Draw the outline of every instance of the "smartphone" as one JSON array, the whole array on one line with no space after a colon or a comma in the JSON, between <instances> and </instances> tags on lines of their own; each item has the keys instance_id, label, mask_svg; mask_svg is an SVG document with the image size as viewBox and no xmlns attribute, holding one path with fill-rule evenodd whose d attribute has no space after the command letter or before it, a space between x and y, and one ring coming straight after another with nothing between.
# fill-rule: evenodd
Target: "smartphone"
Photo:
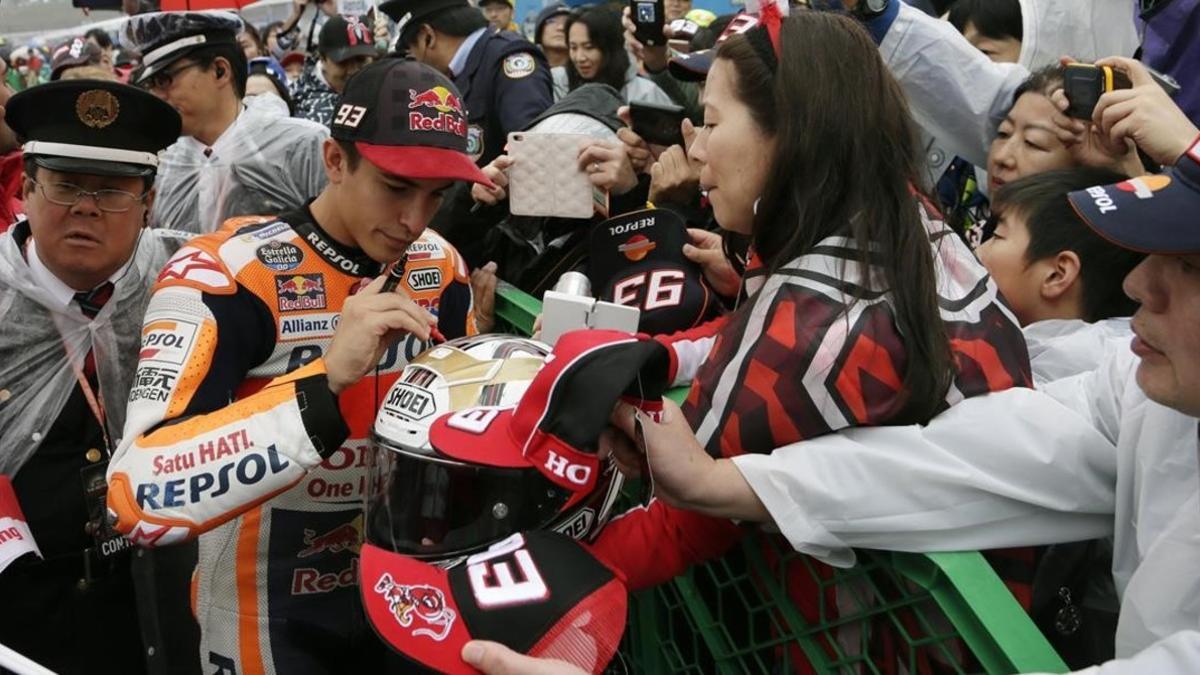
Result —
<instances>
[{"instance_id":1,"label":"smartphone","mask_svg":"<svg viewBox=\"0 0 1200 675\"><path fill-rule=\"evenodd\" d=\"M597 197L587 174L578 167L578 158L582 142L592 137L584 134L514 132L509 134L507 152L514 162L508 171L508 195L511 215L590 218L596 210Z\"/></svg>"},{"instance_id":2,"label":"smartphone","mask_svg":"<svg viewBox=\"0 0 1200 675\"><path fill-rule=\"evenodd\" d=\"M1064 72L1064 91L1069 103L1066 115L1079 119L1090 120L1099 98L1105 93L1119 89L1129 89L1132 83L1124 73L1108 66L1099 66L1083 63L1073 63L1067 65Z\"/></svg>"},{"instance_id":3,"label":"smartphone","mask_svg":"<svg viewBox=\"0 0 1200 675\"><path fill-rule=\"evenodd\" d=\"M660 46L665 44L666 40L663 29L664 25L664 0L630 0L631 16L635 25L635 38L644 45L651 46Z\"/></svg>"},{"instance_id":4,"label":"smartphone","mask_svg":"<svg viewBox=\"0 0 1200 675\"><path fill-rule=\"evenodd\" d=\"M630 109L632 130L649 143L665 146L684 144L681 127L685 115L683 106L630 102Z\"/></svg>"}]
</instances>

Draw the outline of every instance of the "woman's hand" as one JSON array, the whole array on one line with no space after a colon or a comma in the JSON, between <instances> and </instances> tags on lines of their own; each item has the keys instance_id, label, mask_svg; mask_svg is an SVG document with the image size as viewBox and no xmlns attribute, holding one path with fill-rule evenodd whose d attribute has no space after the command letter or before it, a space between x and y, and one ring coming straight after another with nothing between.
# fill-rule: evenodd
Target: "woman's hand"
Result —
<instances>
[{"instance_id":1,"label":"woman's hand","mask_svg":"<svg viewBox=\"0 0 1200 675\"><path fill-rule=\"evenodd\" d=\"M578 162L579 169L585 172L593 185L616 195L625 194L637 186L638 180L626 148L621 144L592 140L584 143L581 147Z\"/></svg>"},{"instance_id":2,"label":"woman's hand","mask_svg":"<svg viewBox=\"0 0 1200 675\"><path fill-rule=\"evenodd\" d=\"M471 195L474 201L487 206L493 206L507 199L506 189L508 184L507 169L513 165L514 161L509 155L500 155L481 170L491 181L496 187L490 188L477 183L472 186Z\"/></svg>"},{"instance_id":3,"label":"woman's hand","mask_svg":"<svg viewBox=\"0 0 1200 675\"><path fill-rule=\"evenodd\" d=\"M1156 82L1142 64L1132 59L1116 57L1099 60L1097 66L1108 66L1124 72L1132 82L1132 88L1105 93L1099 100L1093 114L1092 124L1113 144L1131 140L1157 163L1164 166L1172 166L1200 135L1200 131Z\"/></svg>"},{"instance_id":4,"label":"woman's hand","mask_svg":"<svg viewBox=\"0 0 1200 675\"><path fill-rule=\"evenodd\" d=\"M498 282L496 262L489 262L471 273L469 282L473 298L473 310L476 328L479 333L486 333L491 331L495 323L494 307L495 303L495 293Z\"/></svg>"},{"instance_id":5,"label":"woman's hand","mask_svg":"<svg viewBox=\"0 0 1200 675\"><path fill-rule=\"evenodd\" d=\"M1056 134L1061 142L1067 147L1076 163L1082 166L1112 169L1128 176L1135 176L1145 173L1137 154L1137 148L1132 142L1122 138L1117 139L1111 138L1102 133L1101 129L1090 122L1069 117L1065 113L1070 104L1063 89L1056 89L1049 98L1059 112L1051 118Z\"/></svg>"},{"instance_id":6,"label":"woman's hand","mask_svg":"<svg viewBox=\"0 0 1200 675\"><path fill-rule=\"evenodd\" d=\"M699 183L700 165L687 154L696 135L696 131L691 121L685 118L682 123L681 128L685 146L673 145L664 151L650 169L651 180L649 190L649 200L656 204L661 201L682 204L691 204L699 196Z\"/></svg>"},{"instance_id":7,"label":"woman's hand","mask_svg":"<svg viewBox=\"0 0 1200 675\"><path fill-rule=\"evenodd\" d=\"M726 256L722 246L722 237L717 233L695 228L688 228L687 233L692 243L683 246L683 255L701 267L706 280L716 293L727 298L735 298L740 291L742 280Z\"/></svg>"}]
</instances>

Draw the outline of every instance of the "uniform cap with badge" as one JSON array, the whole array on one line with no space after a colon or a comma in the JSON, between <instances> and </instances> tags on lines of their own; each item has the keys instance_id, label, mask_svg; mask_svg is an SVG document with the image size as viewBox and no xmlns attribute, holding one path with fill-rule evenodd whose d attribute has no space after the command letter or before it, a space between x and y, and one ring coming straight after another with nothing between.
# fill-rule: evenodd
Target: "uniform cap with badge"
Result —
<instances>
[{"instance_id":1,"label":"uniform cap with badge","mask_svg":"<svg viewBox=\"0 0 1200 675\"><path fill-rule=\"evenodd\" d=\"M41 167L58 172L119 176L148 176L154 174L158 166L158 154L178 139L181 127L180 116L170 105L149 93L131 86L110 81L92 80L67 80L47 83L21 91L11 98L6 108L5 120L23 142L23 152Z\"/></svg>"},{"instance_id":2,"label":"uniform cap with badge","mask_svg":"<svg viewBox=\"0 0 1200 675\"><path fill-rule=\"evenodd\" d=\"M153 12L130 17L123 28L123 43L142 54L142 67L132 78L134 83L142 83L171 64L197 50L216 45L238 45L236 37L243 27L242 20L235 14L227 12Z\"/></svg>"},{"instance_id":3,"label":"uniform cap with badge","mask_svg":"<svg viewBox=\"0 0 1200 675\"><path fill-rule=\"evenodd\" d=\"M379 9L396 22L396 31L400 38L399 44L405 45L407 36L404 30L411 25L415 26L419 22L443 11L460 7L471 7L467 0L388 0L379 4Z\"/></svg>"},{"instance_id":4,"label":"uniform cap with badge","mask_svg":"<svg viewBox=\"0 0 1200 675\"><path fill-rule=\"evenodd\" d=\"M353 143L362 156L382 171L395 175L409 178L465 180L492 186L491 182L467 155L468 135L467 114L459 91L447 78L430 67L410 59L389 58L367 65L349 80L331 122L331 134L334 139Z\"/></svg>"}]
</instances>

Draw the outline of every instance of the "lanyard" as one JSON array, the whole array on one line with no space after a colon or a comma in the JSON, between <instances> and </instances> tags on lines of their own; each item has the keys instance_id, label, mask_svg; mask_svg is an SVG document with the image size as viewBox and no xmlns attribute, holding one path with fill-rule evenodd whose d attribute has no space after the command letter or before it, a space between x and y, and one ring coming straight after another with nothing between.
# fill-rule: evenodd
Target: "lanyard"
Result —
<instances>
[{"instance_id":1,"label":"lanyard","mask_svg":"<svg viewBox=\"0 0 1200 675\"><path fill-rule=\"evenodd\" d=\"M109 435L106 423L106 415L101 392L93 390L87 378L73 357L70 346L64 341L64 347L68 353L68 359L74 372L77 381L92 412L100 426L104 441L106 454L111 456L113 447ZM93 360L95 360L94 346L87 351L93 352ZM97 363L96 370L97 378L99 378L99 367ZM84 357L81 362L86 361L86 351Z\"/></svg>"}]
</instances>

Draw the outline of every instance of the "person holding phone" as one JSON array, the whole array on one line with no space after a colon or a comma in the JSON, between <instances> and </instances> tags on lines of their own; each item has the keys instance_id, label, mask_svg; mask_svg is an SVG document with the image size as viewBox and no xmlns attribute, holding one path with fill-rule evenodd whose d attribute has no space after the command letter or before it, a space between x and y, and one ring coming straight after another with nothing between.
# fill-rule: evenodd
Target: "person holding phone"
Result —
<instances>
[{"instance_id":1,"label":"person holding phone","mask_svg":"<svg viewBox=\"0 0 1200 675\"><path fill-rule=\"evenodd\" d=\"M607 84L620 92L627 103L635 101L663 105L673 105L672 100L659 86L638 74L637 64L631 61L624 45L624 33L620 15L603 7L590 7L568 17L566 26L569 60L564 69L554 73L557 89L565 84L565 90L573 90L585 83L596 82Z\"/></svg>"}]
</instances>

